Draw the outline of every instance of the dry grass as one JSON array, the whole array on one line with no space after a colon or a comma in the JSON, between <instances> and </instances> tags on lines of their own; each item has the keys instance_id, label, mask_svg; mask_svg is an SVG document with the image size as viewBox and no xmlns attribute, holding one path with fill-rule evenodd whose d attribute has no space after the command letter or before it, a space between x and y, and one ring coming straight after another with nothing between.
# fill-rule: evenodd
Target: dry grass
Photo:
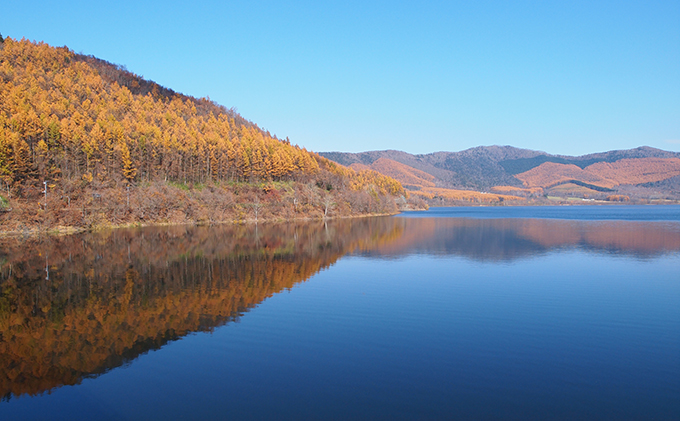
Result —
<instances>
[{"instance_id":1,"label":"dry grass","mask_svg":"<svg viewBox=\"0 0 680 421\"><path fill-rule=\"evenodd\" d=\"M607 179L615 180L619 184L629 184L633 185L664 180L668 178L680 175L680 159L676 158L640 158L638 159L624 159L611 163L602 162L586 167L586 170L591 173Z\"/></svg>"}]
</instances>

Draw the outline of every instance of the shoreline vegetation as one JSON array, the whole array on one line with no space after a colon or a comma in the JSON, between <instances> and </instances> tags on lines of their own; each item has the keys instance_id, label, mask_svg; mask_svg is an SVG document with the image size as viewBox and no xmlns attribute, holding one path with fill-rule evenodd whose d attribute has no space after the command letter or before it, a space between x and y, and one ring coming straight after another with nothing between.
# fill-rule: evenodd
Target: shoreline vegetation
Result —
<instances>
[{"instance_id":1,"label":"shoreline vegetation","mask_svg":"<svg viewBox=\"0 0 680 421\"><path fill-rule=\"evenodd\" d=\"M273 206L279 207L278 212L272 210L266 202L236 204L232 211L232 216L235 211L238 216L230 219L191 218L176 211L171 212L172 216L149 221L108 221L106 214L98 214L86 225L46 225L38 223L31 226L19 222L12 224L3 223L0 227L0 238L29 238L46 235L57 236L131 228L175 226L217 226L263 224L298 223L354 218L364 218L396 215L403 212L422 211L430 210L430 206L421 202L402 200L401 206L394 207L390 206L371 212L353 214L338 212L335 201L331 205L330 212L324 216L323 206L307 206L307 212L285 211L285 204L278 203ZM677 201L660 201L640 203L602 201L588 201L554 200L550 203L538 202L456 204L446 204L442 207L480 207L519 206L534 207L547 206L551 207L568 206L585 206L678 205ZM219 213L228 214L223 209L202 209L202 215ZM260 206L260 212L255 216L253 208ZM7 229L10 225L14 228Z\"/></svg>"},{"instance_id":2,"label":"shoreline vegetation","mask_svg":"<svg viewBox=\"0 0 680 421\"><path fill-rule=\"evenodd\" d=\"M180 225L218 225L305 221L393 215L403 210L426 210L428 205L405 197L379 193L368 194L364 191L330 191L314 183L286 182L210 184L194 186L163 182L129 188L103 188L94 193L87 191L76 201L48 192L46 201L44 196L31 199L21 198L7 200L7 209L0 214L0 237L51 235L63 235L117 228Z\"/></svg>"}]
</instances>

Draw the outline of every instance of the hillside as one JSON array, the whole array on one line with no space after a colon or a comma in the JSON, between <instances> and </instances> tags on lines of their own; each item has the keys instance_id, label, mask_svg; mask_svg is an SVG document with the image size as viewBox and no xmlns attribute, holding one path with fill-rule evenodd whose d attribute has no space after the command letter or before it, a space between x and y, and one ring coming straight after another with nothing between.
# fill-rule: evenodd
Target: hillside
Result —
<instances>
[{"instance_id":1,"label":"hillside","mask_svg":"<svg viewBox=\"0 0 680 421\"><path fill-rule=\"evenodd\" d=\"M399 180L404 187L415 186L422 186L435 187L434 176L425 172L412 167L387 158L379 158L369 166L364 164L356 163L351 164L350 167L359 170L372 169L386 175Z\"/></svg>"},{"instance_id":2,"label":"hillside","mask_svg":"<svg viewBox=\"0 0 680 421\"><path fill-rule=\"evenodd\" d=\"M547 162L526 172L515 175L528 187L548 189L567 184L574 184L595 191L606 191L610 192L626 186L655 191L664 191L670 195L677 195L677 186L670 185L664 189L662 184L657 184L667 180L671 181L680 174L680 158L634 158L632 159L623 159L613 162L600 162L587 166L582 169L572 164L560 164ZM638 190L637 194L644 193ZM649 188L656 185L655 189Z\"/></svg>"},{"instance_id":3,"label":"hillside","mask_svg":"<svg viewBox=\"0 0 680 421\"><path fill-rule=\"evenodd\" d=\"M585 167L588 172L610 179L614 180L619 184L624 184L637 185L662 181L680 175L680 158L638 158L636 159L622 159L612 163L606 162L601 162Z\"/></svg>"},{"instance_id":4,"label":"hillside","mask_svg":"<svg viewBox=\"0 0 680 421\"><path fill-rule=\"evenodd\" d=\"M399 180L405 189L409 190L412 197L420 198L433 205L445 203L476 203L497 204L508 201L525 202L524 194L517 195L518 190L522 192L531 191L530 189L522 189L514 187L507 187L491 193L437 187L436 178L432 175L412 167L387 158L379 158L370 165L354 162L349 167L357 170L367 170L371 169ZM511 192L507 189L516 189Z\"/></svg>"},{"instance_id":5,"label":"hillside","mask_svg":"<svg viewBox=\"0 0 680 421\"><path fill-rule=\"evenodd\" d=\"M372 168L372 164L379 159L384 157L409 166L429 174L436 178L435 184L439 187L458 189L466 189L485 190L497 185L511 185L522 187L521 182L508 173L501 164L502 162L533 157L541 153L507 146L492 146L490 147L478 147L459 152L438 152L421 155L413 155L398 151L379 151L356 153L324 152L320 155L344 165L350 165L356 162L364 164Z\"/></svg>"},{"instance_id":6,"label":"hillside","mask_svg":"<svg viewBox=\"0 0 680 421\"><path fill-rule=\"evenodd\" d=\"M576 180L588 185L609 188L614 187L617 183L604 177L592 173L573 164L562 164L550 162L546 162L537 167L517 175L515 177L522 181L524 185L530 188L535 187L547 188L561 184L572 182Z\"/></svg>"},{"instance_id":7,"label":"hillside","mask_svg":"<svg viewBox=\"0 0 680 421\"><path fill-rule=\"evenodd\" d=\"M533 202L548 203L553 200L591 199L614 200L651 201L667 200L676 201L680 199L680 154L648 147L611 151L574 157L548 154L544 152L516 148L509 146L474 147L460 152L438 152L429 154L415 155L392 150L357 153L324 152L319 154L340 163L375 170L391 176L400 181L411 193L427 199L430 204L465 202L488 202L514 200L523 204L522 200L529 199ZM490 200L493 196L482 192L489 192L496 195L496 200Z\"/></svg>"},{"instance_id":8,"label":"hillside","mask_svg":"<svg viewBox=\"0 0 680 421\"><path fill-rule=\"evenodd\" d=\"M0 224L2 231L67 226L83 228L111 224L171 222L216 222L265 218L286 219L394 212L407 195L399 182L371 170L357 171L341 166L286 140L281 140L236 113L205 98L199 99L179 94L133 74L124 68L93 57L76 54L65 47L55 48L45 44L7 38L0 45L0 192Z\"/></svg>"}]
</instances>

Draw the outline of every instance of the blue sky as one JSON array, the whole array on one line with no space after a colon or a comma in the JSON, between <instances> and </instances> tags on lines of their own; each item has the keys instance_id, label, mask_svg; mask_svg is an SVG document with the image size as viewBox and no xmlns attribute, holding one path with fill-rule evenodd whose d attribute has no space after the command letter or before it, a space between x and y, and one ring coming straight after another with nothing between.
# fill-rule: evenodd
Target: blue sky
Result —
<instances>
[{"instance_id":1,"label":"blue sky","mask_svg":"<svg viewBox=\"0 0 680 421\"><path fill-rule=\"evenodd\" d=\"M208 96L217 103L237 109L244 117L275 134L314 151L358 151L396 149L414 153L457 151L480 145L507 145L573 155L646 145L680 152L680 1L585 1L553 2L539 1L401 2L348 0L335 2L300 1L178 2L11 1L0 0L0 32L4 36L42 41L127 66L129 70L182 93L198 97Z\"/></svg>"}]
</instances>

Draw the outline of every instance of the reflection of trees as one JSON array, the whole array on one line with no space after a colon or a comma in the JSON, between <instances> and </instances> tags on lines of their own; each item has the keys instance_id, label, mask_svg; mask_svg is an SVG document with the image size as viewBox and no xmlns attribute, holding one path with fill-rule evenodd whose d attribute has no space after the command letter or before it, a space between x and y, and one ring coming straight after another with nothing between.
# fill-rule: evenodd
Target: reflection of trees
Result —
<instances>
[{"instance_id":1,"label":"reflection of trees","mask_svg":"<svg viewBox=\"0 0 680 421\"><path fill-rule=\"evenodd\" d=\"M273 225L245 226L197 227L183 226L137 230L115 230L106 233L23 241L2 240L0 262L0 392L4 396L39 393L64 384L78 384L84 377L97 375L190 332L210 330L242 315L247 310L271 295L305 280L352 250L370 248L399 236L393 225L385 224L386 218L373 218L356 221L328 221L327 224ZM49 255L49 280L45 271Z\"/></svg>"}]
</instances>

